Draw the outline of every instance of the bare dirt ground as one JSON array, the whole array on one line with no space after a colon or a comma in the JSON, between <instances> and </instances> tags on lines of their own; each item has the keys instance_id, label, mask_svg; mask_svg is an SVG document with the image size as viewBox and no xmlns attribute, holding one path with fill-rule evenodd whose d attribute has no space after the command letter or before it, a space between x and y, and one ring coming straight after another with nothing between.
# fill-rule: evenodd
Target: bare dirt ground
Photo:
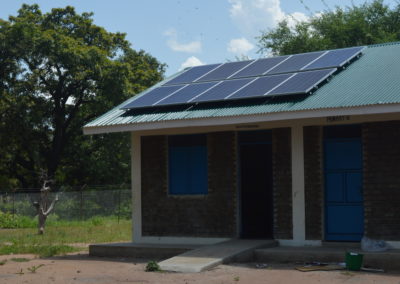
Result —
<instances>
[{"instance_id":1,"label":"bare dirt ground","mask_svg":"<svg viewBox=\"0 0 400 284\"><path fill-rule=\"evenodd\" d=\"M269 264L266 268L258 269L255 263L223 265L206 272L189 274L183 273L151 272L144 272L147 261L134 259L115 259L90 257L83 253L44 259L36 258L31 255L18 255L0 256L0 261L7 261L0 268L0 284L11 284L35 283L39 284L54 283L88 283L104 284L117 283L169 283L196 284L200 283L215 284L242 283L281 283L288 284L292 283L299 284L328 283L360 283L364 284L371 283L393 283L400 284L400 273L374 273L339 271L300 272L294 269L295 264ZM26 258L30 261L16 262L11 258Z\"/></svg>"}]
</instances>

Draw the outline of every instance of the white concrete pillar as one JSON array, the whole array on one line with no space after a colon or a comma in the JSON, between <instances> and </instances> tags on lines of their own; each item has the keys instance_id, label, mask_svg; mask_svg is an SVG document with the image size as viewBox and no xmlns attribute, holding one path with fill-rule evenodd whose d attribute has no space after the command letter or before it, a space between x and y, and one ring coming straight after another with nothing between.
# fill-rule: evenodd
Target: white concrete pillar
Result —
<instances>
[{"instance_id":1,"label":"white concrete pillar","mask_svg":"<svg viewBox=\"0 0 400 284\"><path fill-rule=\"evenodd\" d=\"M293 243L296 245L305 245L305 190L304 167L303 127L302 125L296 125L291 128L292 171L292 201Z\"/></svg>"},{"instance_id":2,"label":"white concrete pillar","mask_svg":"<svg viewBox=\"0 0 400 284\"><path fill-rule=\"evenodd\" d=\"M140 242L142 235L141 197L141 137L133 132L131 134L131 174L132 196L132 220L133 224L132 227L133 231L132 236L132 242Z\"/></svg>"}]
</instances>

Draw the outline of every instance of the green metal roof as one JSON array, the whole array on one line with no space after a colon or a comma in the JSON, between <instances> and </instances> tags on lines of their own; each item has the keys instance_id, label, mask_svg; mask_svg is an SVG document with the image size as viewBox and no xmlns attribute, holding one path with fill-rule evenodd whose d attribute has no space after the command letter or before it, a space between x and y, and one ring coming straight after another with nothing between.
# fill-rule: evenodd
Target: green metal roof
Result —
<instances>
[{"instance_id":1,"label":"green metal roof","mask_svg":"<svg viewBox=\"0 0 400 284\"><path fill-rule=\"evenodd\" d=\"M132 98L91 122L83 127L87 129L108 126L117 126L133 124L141 124L155 122L163 122L181 120L189 120L201 118L210 118L240 116L285 112L291 112L309 110L316 110L336 108L343 108L400 103L400 42L369 46L363 50L363 55L346 69L336 75L326 84L309 96L294 98L273 98L261 103L253 104L246 102L233 102L222 105L218 104L206 106L197 105L189 109L176 108L171 110L155 109L150 112L132 111L121 110L120 107L130 102Z\"/></svg>"}]
</instances>

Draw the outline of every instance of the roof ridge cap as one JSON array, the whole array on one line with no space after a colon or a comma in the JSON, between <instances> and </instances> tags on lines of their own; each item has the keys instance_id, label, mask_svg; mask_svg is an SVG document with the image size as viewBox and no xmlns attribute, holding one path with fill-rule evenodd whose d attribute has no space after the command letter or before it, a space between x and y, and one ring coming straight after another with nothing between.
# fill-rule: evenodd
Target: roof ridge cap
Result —
<instances>
[{"instance_id":1,"label":"roof ridge cap","mask_svg":"<svg viewBox=\"0 0 400 284\"><path fill-rule=\"evenodd\" d=\"M366 46L369 48L380 47L385 46L396 45L400 45L400 41L396 41L394 42L379 43L370 45Z\"/></svg>"}]
</instances>

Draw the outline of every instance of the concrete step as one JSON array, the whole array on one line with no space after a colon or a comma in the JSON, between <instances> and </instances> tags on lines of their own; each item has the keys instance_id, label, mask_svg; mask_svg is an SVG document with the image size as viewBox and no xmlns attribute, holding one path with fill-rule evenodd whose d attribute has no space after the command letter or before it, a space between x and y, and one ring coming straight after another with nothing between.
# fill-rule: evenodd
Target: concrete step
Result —
<instances>
[{"instance_id":1,"label":"concrete step","mask_svg":"<svg viewBox=\"0 0 400 284\"><path fill-rule=\"evenodd\" d=\"M345 248L354 249L361 249L361 245L360 242L342 242L326 241L322 241L322 246L325 247Z\"/></svg>"},{"instance_id":2,"label":"concrete step","mask_svg":"<svg viewBox=\"0 0 400 284\"><path fill-rule=\"evenodd\" d=\"M254 256L253 251L258 248L273 247L279 244L273 240L230 240L227 241L208 246L204 246L194 250L189 251L179 255L163 261L159 263L161 269L166 271L183 272L200 272L211 268L223 263L227 263L235 261L240 261L244 262L253 260Z\"/></svg>"},{"instance_id":3,"label":"concrete step","mask_svg":"<svg viewBox=\"0 0 400 284\"><path fill-rule=\"evenodd\" d=\"M156 260L161 260L169 258L183 253L200 247L202 246L198 245L179 245L159 244L137 243L118 243L98 244L94 244L89 246L89 256L112 257L129 257L149 259Z\"/></svg>"},{"instance_id":4,"label":"concrete step","mask_svg":"<svg viewBox=\"0 0 400 284\"><path fill-rule=\"evenodd\" d=\"M323 247L278 247L258 249L254 250L254 258L256 262L277 263L294 263L298 262L302 263L309 262L345 262L345 256L346 252L357 252L364 255L364 266L376 268L381 268L385 270L400 271L400 250L388 250L384 252L368 252L362 251L358 248L346 247Z\"/></svg>"}]
</instances>

